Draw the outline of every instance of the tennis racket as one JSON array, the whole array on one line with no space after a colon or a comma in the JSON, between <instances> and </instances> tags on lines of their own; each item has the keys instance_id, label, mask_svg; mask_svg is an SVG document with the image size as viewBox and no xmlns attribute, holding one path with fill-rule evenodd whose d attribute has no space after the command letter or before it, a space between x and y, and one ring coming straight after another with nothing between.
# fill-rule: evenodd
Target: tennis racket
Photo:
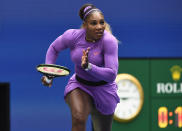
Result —
<instances>
[{"instance_id":1,"label":"tennis racket","mask_svg":"<svg viewBox=\"0 0 182 131\"><path fill-rule=\"evenodd\" d=\"M41 64L36 67L37 71L41 73L47 77L46 81L48 82L46 83L50 83L52 79L56 77L60 77L69 75L70 71L67 67L62 66L53 64Z\"/></svg>"}]
</instances>

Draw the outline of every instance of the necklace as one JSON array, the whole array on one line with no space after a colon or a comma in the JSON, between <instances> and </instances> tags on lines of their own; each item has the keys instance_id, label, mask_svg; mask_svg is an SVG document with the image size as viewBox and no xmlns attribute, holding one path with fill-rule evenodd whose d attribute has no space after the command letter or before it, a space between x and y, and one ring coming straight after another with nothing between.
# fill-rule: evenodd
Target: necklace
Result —
<instances>
[{"instance_id":1,"label":"necklace","mask_svg":"<svg viewBox=\"0 0 182 131\"><path fill-rule=\"evenodd\" d=\"M89 42L95 43L97 41L95 40L89 39L86 37L85 36L85 40Z\"/></svg>"}]
</instances>

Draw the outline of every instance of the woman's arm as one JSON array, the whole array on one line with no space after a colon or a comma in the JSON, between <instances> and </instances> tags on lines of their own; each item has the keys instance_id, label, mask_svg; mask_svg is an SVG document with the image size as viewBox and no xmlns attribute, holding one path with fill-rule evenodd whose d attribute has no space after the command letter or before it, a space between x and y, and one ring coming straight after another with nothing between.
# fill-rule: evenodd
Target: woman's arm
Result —
<instances>
[{"instance_id":1,"label":"woman's arm","mask_svg":"<svg viewBox=\"0 0 182 131\"><path fill-rule=\"evenodd\" d=\"M58 56L59 52L67 48L70 48L73 43L73 34L74 30L73 29L69 29L71 30L68 30L62 35L57 38L49 47L46 54L46 58L45 63L48 64L55 64L56 60Z\"/></svg>"},{"instance_id":2,"label":"woman's arm","mask_svg":"<svg viewBox=\"0 0 182 131\"><path fill-rule=\"evenodd\" d=\"M113 40L107 40L106 44L105 42L104 45L104 67L99 67L91 63L90 62L91 68L91 69L87 71L88 73L97 78L100 80L103 80L109 82L113 82L115 80L118 70L118 45L117 40L113 39L115 40L111 39Z\"/></svg>"}]
</instances>

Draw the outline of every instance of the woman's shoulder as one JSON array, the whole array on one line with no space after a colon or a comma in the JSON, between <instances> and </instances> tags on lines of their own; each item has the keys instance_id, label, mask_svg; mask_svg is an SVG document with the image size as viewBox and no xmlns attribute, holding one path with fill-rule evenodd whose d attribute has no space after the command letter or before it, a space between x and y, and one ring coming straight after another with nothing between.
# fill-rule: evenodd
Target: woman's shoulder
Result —
<instances>
[{"instance_id":1,"label":"woman's shoulder","mask_svg":"<svg viewBox=\"0 0 182 131\"><path fill-rule=\"evenodd\" d=\"M70 38L70 36L77 37L83 34L84 33L84 29L69 29L65 31L64 34L64 35L68 35Z\"/></svg>"},{"instance_id":2,"label":"woman's shoulder","mask_svg":"<svg viewBox=\"0 0 182 131\"><path fill-rule=\"evenodd\" d=\"M73 48L76 42L81 38L82 38L83 34L84 34L84 30L82 29L69 29L67 30L62 34L60 38L61 38L67 42L70 48Z\"/></svg>"},{"instance_id":3,"label":"woman's shoulder","mask_svg":"<svg viewBox=\"0 0 182 131\"><path fill-rule=\"evenodd\" d=\"M105 30L104 33L103 37L103 41L105 44L110 43L118 44L118 41L114 35L109 32Z\"/></svg>"}]
</instances>

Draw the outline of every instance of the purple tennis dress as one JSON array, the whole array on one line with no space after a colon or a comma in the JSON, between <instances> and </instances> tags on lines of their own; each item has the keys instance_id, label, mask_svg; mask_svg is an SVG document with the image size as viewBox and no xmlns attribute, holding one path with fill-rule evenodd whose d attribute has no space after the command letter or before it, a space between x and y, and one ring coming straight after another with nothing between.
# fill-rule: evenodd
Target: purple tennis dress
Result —
<instances>
[{"instance_id":1,"label":"purple tennis dress","mask_svg":"<svg viewBox=\"0 0 182 131\"><path fill-rule=\"evenodd\" d=\"M46 56L46 64L55 64L57 56L58 56L59 52L69 47L71 55L71 58L75 65L75 74L73 74L69 80L67 85L65 89L64 96L65 96L71 91L77 88L79 88L84 91L88 93L93 99L96 107L98 111L99 111L103 114L108 115L114 113L115 108L118 102L119 102L119 98L116 92L117 92L117 86L115 82L116 74L117 76L118 66L118 45L117 41L113 35L106 31L104 31L104 35L101 39L94 43L85 41L86 30L84 29L69 29L60 36L52 43L48 49ZM90 63L92 68L88 71L84 70L81 66L81 58L83 54L83 49L88 49L86 48L90 47L90 50L88 56L89 63ZM78 82L75 77L76 75L88 81L98 82L99 81L104 81L108 82L107 84L98 86L89 86Z\"/></svg>"}]
</instances>

